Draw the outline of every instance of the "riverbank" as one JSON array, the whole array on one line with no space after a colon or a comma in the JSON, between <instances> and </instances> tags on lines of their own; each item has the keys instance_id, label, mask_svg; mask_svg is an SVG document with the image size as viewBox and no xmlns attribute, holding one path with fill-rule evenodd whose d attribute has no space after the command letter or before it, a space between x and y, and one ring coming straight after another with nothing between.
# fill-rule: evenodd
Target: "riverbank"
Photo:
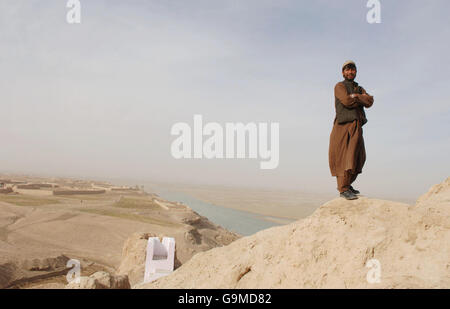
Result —
<instances>
[{"instance_id":1,"label":"riverbank","mask_svg":"<svg viewBox=\"0 0 450 309\"><path fill-rule=\"evenodd\" d=\"M117 185L123 185L129 183L138 183L144 187L146 191L155 193L168 200L181 202L217 224L229 230L245 236L251 235L261 230L276 226L288 224L310 215L321 205L336 196L328 194L318 194L289 190L271 190L263 188L258 188L204 185L194 185L119 179L108 180Z\"/></svg>"}]
</instances>

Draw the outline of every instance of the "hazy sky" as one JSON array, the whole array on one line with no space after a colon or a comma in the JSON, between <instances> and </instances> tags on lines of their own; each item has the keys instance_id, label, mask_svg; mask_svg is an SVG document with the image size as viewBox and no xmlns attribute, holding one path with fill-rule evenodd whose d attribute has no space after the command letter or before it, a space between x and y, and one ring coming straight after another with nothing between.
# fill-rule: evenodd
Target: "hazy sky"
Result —
<instances>
[{"instance_id":1,"label":"hazy sky","mask_svg":"<svg viewBox=\"0 0 450 309\"><path fill-rule=\"evenodd\" d=\"M329 136L335 114L333 88L342 79L341 66L346 59L353 59L358 65L358 82L376 99L373 107L365 111L369 122L363 127L367 156L366 166L354 185L368 196L416 197L450 175L450 104L449 100L450 44L450 1L393 1L381 0L382 24L366 23L366 0L326 1L251 0L153 0L143 1L81 0L81 24L67 24L66 1L0 0L0 134L2 141L0 156L0 172L33 173L47 175L130 178L150 180L292 188L320 192L337 192L335 178L331 176L328 164ZM175 137L170 135L171 126L179 121L193 123L193 114L202 114L205 122L280 122L280 164L276 170L259 170L259 159L221 160L175 160L170 153L170 146Z\"/></svg>"}]
</instances>

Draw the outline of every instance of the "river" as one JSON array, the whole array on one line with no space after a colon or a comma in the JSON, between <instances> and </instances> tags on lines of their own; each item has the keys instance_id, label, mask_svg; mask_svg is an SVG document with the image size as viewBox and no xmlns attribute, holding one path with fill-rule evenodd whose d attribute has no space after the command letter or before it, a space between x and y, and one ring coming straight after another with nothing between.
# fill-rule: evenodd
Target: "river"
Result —
<instances>
[{"instance_id":1,"label":"river","mask_svg":"<svg viewBox=\"0 0 450 309\"><path fill-rule=\"evenodd\" d=\"M145 191L158 194L160 197L169 201L177 202L181 202L189 207L199 214L207 218L214 223L219 225L226 229L245 236L251 235L261 230L280 225L281 224L266 220L263 218L271 218L269 217L255 214L208 203L197 199L183 192L179 192L174 190L159 187L144 185Z\"/></svg>"}]
</instances>

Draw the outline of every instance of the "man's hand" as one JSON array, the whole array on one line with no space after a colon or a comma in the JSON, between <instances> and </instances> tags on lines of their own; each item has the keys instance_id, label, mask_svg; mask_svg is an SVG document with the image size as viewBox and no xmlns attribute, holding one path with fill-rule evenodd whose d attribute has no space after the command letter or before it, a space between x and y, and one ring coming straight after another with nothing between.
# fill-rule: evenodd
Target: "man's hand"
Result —
<instances>
[{"instance_id":1,"label":"man's hand","mask_svg":"<svg viewBox=\"0 0 450 309\"><path fill-rule=\"evenodd\" d=\"M363 106L367 108L371 107L374 101L372 96L366 93L362 93L364 94L356 94L358 102Z\"/></svg>"}]
</instances>

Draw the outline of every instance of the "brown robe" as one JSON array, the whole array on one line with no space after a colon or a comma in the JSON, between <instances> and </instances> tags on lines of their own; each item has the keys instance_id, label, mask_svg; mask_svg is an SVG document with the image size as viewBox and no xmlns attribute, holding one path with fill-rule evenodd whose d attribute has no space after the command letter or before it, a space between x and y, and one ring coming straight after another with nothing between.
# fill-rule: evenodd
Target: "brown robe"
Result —
<instances>
[{"instance_id":1,"label":"brown robe","mask_svg":"<svg viewBox=\"0 0 450 309\"><path fill-rule=\"evenodd\" d=\"M329 165L332 176L344 176L351 178L350 183L356 178L356 174L361 173L366 159L366 155L363 136L363 130L361 124L361 119L356 120L342 124L338 124L335 117L333 128L330 135L329 154ZM373 96L365 96L358 94L353 98L348 95L345 87L342 83L338 83L335 88L335 95L346 107L353 107L361 105L367 108L373 105ZM366 92L363 88L361 93L366 94ZM347 173L355 175L349 177Z\"/></svg>"}]
</instances>

